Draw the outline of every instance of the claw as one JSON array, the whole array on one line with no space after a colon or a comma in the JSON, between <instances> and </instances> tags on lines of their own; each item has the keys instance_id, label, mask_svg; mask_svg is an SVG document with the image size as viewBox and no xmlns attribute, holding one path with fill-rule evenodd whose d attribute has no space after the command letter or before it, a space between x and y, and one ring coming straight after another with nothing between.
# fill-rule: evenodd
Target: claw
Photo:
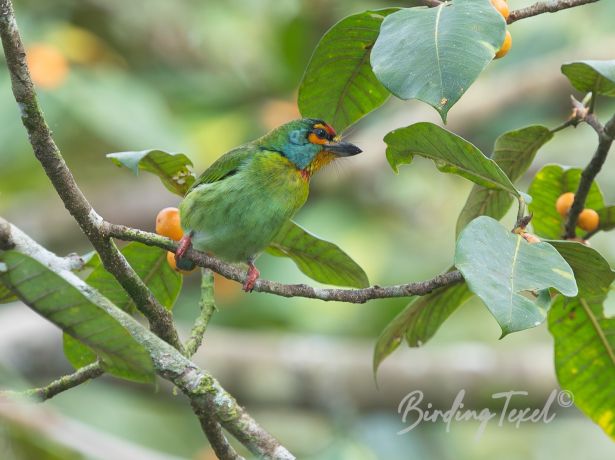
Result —
<instances>
[{"instance_id":1,"label":"claw","mask_svg":"<svg viewBox=\"0 0 615 460\"><path fill-rule=\"evenodd\" d=\"M254 264L250 259L248 262L248 269L245 281L243 285L243 290L246 292L251 292L254 288L255 283L260 276L260 272L259 271Z\"/></svg>"},{"instance_id":2,"label":"claw","mask_svg":"<svg viewBox=\"0 0 615 460\"><path fill-rule=\"evenodd\" d=\"M192 232L184 235L181 239L178 247L175 253L175 259L177 267L183 270L192 270L195 265L189 260L183 258L186 252L191 248L192 244L191 238L192 236Z\"/></svg>"}]
</instances>

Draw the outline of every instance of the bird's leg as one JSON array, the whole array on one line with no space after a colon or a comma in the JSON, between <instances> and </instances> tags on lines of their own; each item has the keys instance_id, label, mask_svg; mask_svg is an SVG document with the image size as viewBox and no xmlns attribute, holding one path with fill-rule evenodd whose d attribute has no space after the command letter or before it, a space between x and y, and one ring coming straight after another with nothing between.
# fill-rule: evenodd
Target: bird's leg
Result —
<instances>
[{"instance_id":1,"label":"bird's leg","mask_svg":"<svg viewBox=\"0 0 615 460\"><path fill-rule=\"evenodd\" d=\"M192 261L183 259L183 257L187 251L191 248L192 244L192 240L193 232L189 232L188 234L184 234L180 241L179 240L179 245L175 253L175 259L177 267L183 270L192 270L195 265Z\"/></svg>"},{"instance_id":2,"label":"bird's leg","mask_svg":"<svg viewBox=\"0 0 615 460\"><path fill-rule=\"evenodd\" d=\"M260 275L259 271L254 264L254 259L251 258L247 260L248 265L248 269L245 281L243 285L243 290L246 292L251 292L253 289L256 281Z\"/></svg>"}]
</instances>

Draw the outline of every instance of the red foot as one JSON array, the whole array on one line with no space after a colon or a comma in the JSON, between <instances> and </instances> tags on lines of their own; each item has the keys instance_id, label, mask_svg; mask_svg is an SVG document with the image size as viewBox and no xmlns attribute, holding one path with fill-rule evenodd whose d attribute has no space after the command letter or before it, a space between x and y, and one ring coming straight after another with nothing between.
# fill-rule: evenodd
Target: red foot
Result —
<instances>
[{"instance_id":1,"label":"red foot","mask_svg":"<svg viewBox=\"0 0 615 460\"><path fill-rule=\"evenodd\" d=\"M249 267L247 272L246 279L243 285L243 290L246 292L251 292L254 288L255 282L260 276L260 272L251 261L248 261L248 267Z\"/></svg>"},{"instance_id":2,"label":"red foot","mask_svg":"<svg viewBox=\"0 0 615 460\"><path fill-rule=\"evenodd\" d=\"M189 234L185 234L181 239L178 247L175 254L176 256L176 261L184 256L187 251L191 248L192 244L191 238L192 234L191 233Z\"/></svg>"}]
</instances>

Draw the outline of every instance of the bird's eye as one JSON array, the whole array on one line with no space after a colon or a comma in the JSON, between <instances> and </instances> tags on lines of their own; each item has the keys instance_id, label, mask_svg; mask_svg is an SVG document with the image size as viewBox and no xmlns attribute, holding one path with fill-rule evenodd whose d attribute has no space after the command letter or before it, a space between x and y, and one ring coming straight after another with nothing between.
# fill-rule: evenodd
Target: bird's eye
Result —
<instances>
[{"instance_id":1,"label":"bird's eye","mask_svg":"<svg viewBox=\"0 0 615 460\"><path fill-rule=\"evenodd\" d=\"M326 139L328 138L328 134L325 129L320 128L318 128L313 131L315 135L321 139Z\"/></svg>"}]
</instances>

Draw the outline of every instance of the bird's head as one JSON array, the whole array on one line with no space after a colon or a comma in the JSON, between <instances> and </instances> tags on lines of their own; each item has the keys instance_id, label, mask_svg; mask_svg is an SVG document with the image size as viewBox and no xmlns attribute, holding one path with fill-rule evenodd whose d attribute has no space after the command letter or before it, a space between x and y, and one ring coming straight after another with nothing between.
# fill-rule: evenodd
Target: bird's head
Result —
<instances>
[{"instance_id":1,"label":"bird's head","mask_svg":"<svg viewBox=\"0 0 615 460\"><path fill-rule=\"evenodd\" d=\"M351 143L342 141L331 126L322 120L306 118L289 122L277 128L262 138L261 143L263 147L277 151L291 162L300 170L310 174L339 157L345 157L355 155L363 151Z\"/></svg>"}]
</instances>

